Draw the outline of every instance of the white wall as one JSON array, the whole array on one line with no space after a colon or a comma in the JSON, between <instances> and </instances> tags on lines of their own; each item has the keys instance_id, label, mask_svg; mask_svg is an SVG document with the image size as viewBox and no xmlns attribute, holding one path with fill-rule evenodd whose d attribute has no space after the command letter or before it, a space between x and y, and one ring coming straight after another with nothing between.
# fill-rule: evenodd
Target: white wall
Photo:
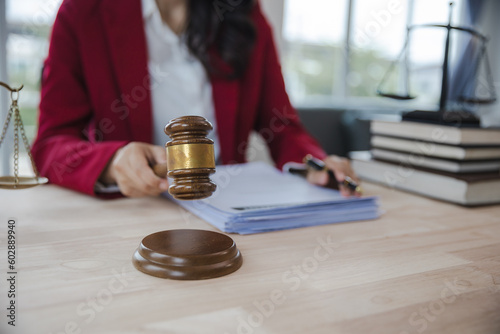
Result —
<instances>
[{"instance_id":1,"label":"white wall","mask_svg":"<svg viewBox=\"0 0 500 334\"><path fill-rule=\"evenodd\" d=\"M282 32L283 22L284 0L260 0L264 12L271 24L274 30L274 34L275 40L277 44L278 52L283 49L283 43Z\"/></svg>"},{"instance_id":2,"label":"white wall","mask_svg":"<svg viewBox=\"0 0 500 334\"><path fill-rule=\"evenodd\" d=\"M0 0L0 81L7 82L6 54L7 29L6 24L6 0ZM11 150L8 146L12 143L8 140L2 144L2 149L0 152L0 171L1 175L7 174L8 172L9 161L8 157ZM8 108L7 107L7 90L0 86L0 127L3 127L3 123L7 115Z\"/></svg>"},{"instance_id":3,"label":"white wall","mask_svg":"<svg viewBox=\"0 0 500 334\"><path fill-rule=\"evenodd\" d=\"M482 124L486 126L500 126L500 47L500 21L497 16L500 12L500 1L496 0L486 0L486 7L482 15L481 22L478 28L484 34L490 38L488 45L488 55L493 76L493 80L495 85L497 97L499 100L493 105L482 107L481 111L482 117Z\"/></svg>"}]
</instances>

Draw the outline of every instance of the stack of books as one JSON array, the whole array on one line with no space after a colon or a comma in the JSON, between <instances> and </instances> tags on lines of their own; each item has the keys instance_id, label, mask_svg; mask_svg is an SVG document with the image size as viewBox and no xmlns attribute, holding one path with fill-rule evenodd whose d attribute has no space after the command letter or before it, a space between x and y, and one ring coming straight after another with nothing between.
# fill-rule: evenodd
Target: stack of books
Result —
<instances>
[{"instance_id":1,"label":"stack of books","mask_svg":"<svg viewBox=\"0 0 500 334\"><path fill-rule=\"evenodd\" d=\"M351 156L355 172L363 179L388 185L388 186L463 205L471 206L500 203L500 129L464 128L407 121L396 122L372 121L371 126L372 137L371 142L372 148L370 152L353 152Z\"/></svg>"}]
</instances>

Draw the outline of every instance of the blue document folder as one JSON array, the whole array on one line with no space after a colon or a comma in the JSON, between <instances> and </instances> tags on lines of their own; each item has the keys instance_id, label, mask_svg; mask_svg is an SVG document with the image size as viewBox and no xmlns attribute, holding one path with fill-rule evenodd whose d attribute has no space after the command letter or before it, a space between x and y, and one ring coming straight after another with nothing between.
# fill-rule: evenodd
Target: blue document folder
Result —
<instances>
[{"instance_id":1,"label":"blue document folder","mask_svg":"<svg viewBox=\"0 0 500 334\"><path fill-rule=\"evenodd\" d=\"M217 184L217 190L210 198L194 201L179 201L172 199L181 206L223 231L228 233L249 234L295 228L352 221L377 219L380 213L376 197L350 198L342 197L338 191L309 184L304 178L287 173L282 173L273 167L261 162L244 164L223 166L217 166L217 172L212 176L212 180Z\"/></svg>"}]
</instances>

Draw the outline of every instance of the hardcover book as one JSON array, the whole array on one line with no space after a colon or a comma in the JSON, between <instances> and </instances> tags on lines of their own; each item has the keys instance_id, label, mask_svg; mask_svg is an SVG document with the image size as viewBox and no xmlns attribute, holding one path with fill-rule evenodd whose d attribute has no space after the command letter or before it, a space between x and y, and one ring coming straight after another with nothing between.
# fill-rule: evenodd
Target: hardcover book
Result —
<instances>
[{"instance_id":1,"label":"hardcover book","mask_svg":"<svg viewBox=\"0 0 500 334\"><path fill-rule=\"evenodd\" d=\"M443 172L422 168L406 164L373 159L369 151L351 152L352 165L354 170L360 178L391 187L445 201L467 206L473 206L500 203L500 172L462 174Z\"/></svg>"}]
</instances>

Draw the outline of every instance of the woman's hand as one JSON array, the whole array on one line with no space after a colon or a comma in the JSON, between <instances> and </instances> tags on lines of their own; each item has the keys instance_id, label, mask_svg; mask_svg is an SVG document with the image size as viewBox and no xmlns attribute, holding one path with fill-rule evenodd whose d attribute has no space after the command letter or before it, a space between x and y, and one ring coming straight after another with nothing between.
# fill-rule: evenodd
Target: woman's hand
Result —
<instances>
[{"instance_id":1,"label":"woman's hand","mask_svg":"<svg viewBox=\"0 0 500 334\"><path fill-rule=\"evenodd\" d=\"M346 176L350 177L355 182L359 185L359 180L356 176L351 167L349 160L344 158L333 155L327 157L324 161L327 168L332 171L336 179L334 182L338 182L340 191L343 196L355 196L360 197L361 193L346 187L343 183ZM318 171L310 170L307 176L307 180L311 183L318 185L325 186L330 182L328 173L325 171Z\"/></svg>"},{"instance_id":2,"label":"woman's hand","mask_svg":"<svg viewBox=\"0 0 500 334\"><path fill-rule=\"evenodd\" d=\"M168 181L155 175L151 167L152 165L166 163L166 153L164 148L144 143L133 142L123 147L117 151L106 168L101 175L99 180L106 184L117 184L123 195L130 197L156 196L168 189Z\"/></svg>"}]
</instances>

